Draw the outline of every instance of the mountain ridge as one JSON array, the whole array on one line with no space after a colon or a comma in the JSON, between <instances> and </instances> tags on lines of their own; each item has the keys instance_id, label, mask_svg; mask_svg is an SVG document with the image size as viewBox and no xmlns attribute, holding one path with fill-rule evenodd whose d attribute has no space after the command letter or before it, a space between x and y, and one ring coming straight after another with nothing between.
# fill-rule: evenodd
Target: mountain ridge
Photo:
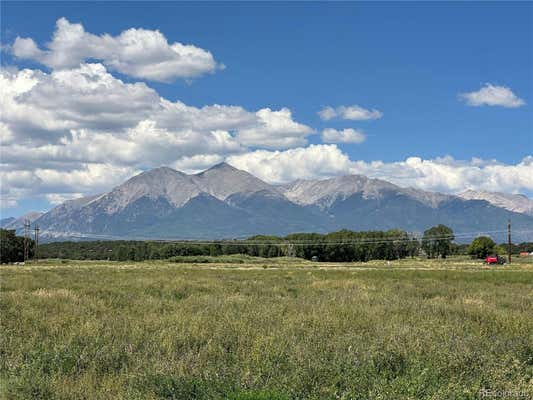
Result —
<instances>
[{"instance_id":1,"label":"mountain ridge","mask_svg":"<svg viewBox=\"0 0 533 400\"><path fill-rule=\"evenodd\" d=\"M5 229L13 230L18 230L22 229L26 220L32 223L41 217L45 213L37 211L31 211L19 217L12 217L2 218L0 221L0 228Z\"/></svg>"},{"instance_id":2,"label":"mountain ridge","mask_svg":"<svg viewBox=\"0 0 533 400\"><path fill-rule=\"evenodd\" d=\"M242 237L257 234L287 234L306 231L325 232L339 229L376 230L397 228L419 232L439 223L444 223L459 232L469 232L502 229L508 218L512 218L516 227L525 230L533 226L533 217L498 207L485 200L465 199L458 196L401 187L386 181L359 175L349 175L319 180L299 180L283 185L271 185L249 173L238 169L226 163L222 163L196 174L187 174L168 167L161 167L146 171L129 179L107 193L66 201L36 219L44 239L59 240L80 237L178 239L216 239Z\"/></svg>"},{"instance_id":3,"label":"mountain ridge","mask_svg":"<svg viewBox=\"0 0 533 400\"><path fill-rule=\"evenodd\" d=\"M529 215L533 215L533 199L529 199L527 196L520 194L509 194L498 192L480 191L468 190L459 194L458 196L464 199L471 200L484 200L496 206L507 209L507 210L521 213Z\"/></svg>"}]
</instances>

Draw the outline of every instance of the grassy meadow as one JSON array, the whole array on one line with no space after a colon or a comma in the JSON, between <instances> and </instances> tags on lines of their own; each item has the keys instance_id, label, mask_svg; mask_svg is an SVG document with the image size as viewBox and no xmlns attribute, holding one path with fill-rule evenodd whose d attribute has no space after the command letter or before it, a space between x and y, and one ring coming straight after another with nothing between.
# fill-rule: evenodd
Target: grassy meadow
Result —
<instances>
[{"instance_id":1,"label":"grassy meadow","mask_svg":"<svg viewBox=\"0 0 533 400\"><path fill-rule=\"evenodd\" d=\"M404 260L390 263L378 261L361 264L326 264L292 260L244 260L204 259L200 260L180 259L169 262L140 263L44 261L23 266L1 266L0 399L386 399L479 399L483 389L517 398L532 398L533 386L533 265L525 262L489 268L471 260Z\"/></svg>"}]
</instances>

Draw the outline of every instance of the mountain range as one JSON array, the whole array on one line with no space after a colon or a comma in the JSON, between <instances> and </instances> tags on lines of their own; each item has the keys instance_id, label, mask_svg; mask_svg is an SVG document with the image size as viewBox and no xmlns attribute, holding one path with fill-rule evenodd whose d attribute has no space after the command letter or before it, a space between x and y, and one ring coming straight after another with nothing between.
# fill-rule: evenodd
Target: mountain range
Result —
<instances>
[{"instance_id":1,"label":"mountain range","mask_svg":"<svg viewBox=\"0 0 533 400\"><path fill-rule=\"evenodd\" d=\"M458 196L401 187L383 180L373 179L360 175L350 175L321 180L299 180L283 185L271 185L250 174L223 162L198 174L188 174L166 167L156 168L137 175L107 193L67 201L41 215L34 215L34 222L39 225L43 240L61 240L87 238L118 239L205 239L238 238L259 234L285 235L296 232L327 232L341 229L362 230L384 230L398 228L417 233L440 223L450 226L461 240L461 233L488 232L497 240L503 240L508 218L512 220L515 240L531 240L533 223L530 198L520 196L479 192L466 192ZM0 224L15 229L21 226L21 217L17 222L13 219L1 220Z\"/></svg>"},{"instance_id":2,"label":"mountain range","mask_svg":"<svg viewBox=\"0 0 533 400\"><path fill-rule=\"evenodd\" d=\"M11 230L11 229L18 230L23 229L24 223L25 221L29 221L31 224L41 216L44 214L41 212L31 211L17 218L13 217L9 217L0 219L0 228Z\"/></svg>"}]
</instances>

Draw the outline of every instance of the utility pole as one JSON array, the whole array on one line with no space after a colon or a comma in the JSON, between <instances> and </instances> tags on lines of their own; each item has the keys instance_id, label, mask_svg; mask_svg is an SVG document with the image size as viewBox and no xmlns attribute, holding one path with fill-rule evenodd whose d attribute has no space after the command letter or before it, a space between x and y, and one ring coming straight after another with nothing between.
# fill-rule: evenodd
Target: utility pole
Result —
<instances>
[{"instance_id":1,"label":"utility pole","mask_svg":"<svg viewBox=\"0 0 533 400\"><path fill-rule=\"evenodd\" d=\"M34 229L35 233L35 237L34 241L35 241L34 259L37 260L38 258L38 254L39 236L39 227L36 223Z\"/></svg>"},{"instance_id":2,"label":"utility pole","mask_svg":"<svg viewBox=\"0 0 533 400\"><path fill-rule=\"evenodd\" d=\"M511 222L509 218L508 223L508 262L510 265L511 261L511 253L512 249L511 234Z\"/></svg>"},{"instance_id":3,"label":"utility pole","mask_svg":"<svg viewBox=\"0 0 533 400\"><path fill-rule=\"evenodd\" d=\"M30 222L27 218L24 222L24 262L25 262L29 260L29 244L30 226Z\"/></svg>"}]
</instances>

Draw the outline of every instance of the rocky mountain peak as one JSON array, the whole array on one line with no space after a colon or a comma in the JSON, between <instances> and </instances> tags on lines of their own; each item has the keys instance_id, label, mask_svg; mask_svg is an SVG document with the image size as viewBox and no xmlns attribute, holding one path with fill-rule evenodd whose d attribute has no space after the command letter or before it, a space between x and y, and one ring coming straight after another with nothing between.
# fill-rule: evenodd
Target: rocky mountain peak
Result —
<instances>
[{"instance_id":1,"label":"rocky mountain peak","mask_svg":"<svg viewBox=\"0 0 533 400\"><path fill-rule=\"evenodd\" d=\"M123 184L127 184L129 182L150 181L158 179L165 179L163 180L174 179L178 175L187 175L181 172L165 166L147 170L131 178Z\"/></svg>"},{"instance_id":2,"label":"rocky mountain peak","mask_svg":"<svg viewBox=\"0 0 533 400\"><path fill-rule=\"evenodd\" d=\"M256 192L264 190L277 192L277 188L267 183L247 172L236 168L224 162L214 166L207 170L193 176L195 182L201 191L205 192L221 200L226 199L229 195L241 192Z\"/></svg>"},{"instance_id":3,"label":"rocky mountain peak","mask_svg":"<svg viewBox=\"0 0 533 400\"><path fill-rule=\"evenodd\" d=\"M106 212L110 214L122 209L131 203L143 197L152 199L163 198L175 206L180 206L184 204L191 198L195 196L200 192L191 177L181 172L168 167L162 167L149 170L131 178L123 184L119 186L102 198L102 202L105 206Z\"/></svg>"},{"instance_id":4,"label":"rocky mountain peak","mask_svg":"<svg viewBox=\"0 0 533 400\"><path fill-rule=\"evenodd\" d=\"M225 162L221 162L198 174L196 175L201 175L209 172L210 171L242 171Z\"/></svg>"}]
</instances>

